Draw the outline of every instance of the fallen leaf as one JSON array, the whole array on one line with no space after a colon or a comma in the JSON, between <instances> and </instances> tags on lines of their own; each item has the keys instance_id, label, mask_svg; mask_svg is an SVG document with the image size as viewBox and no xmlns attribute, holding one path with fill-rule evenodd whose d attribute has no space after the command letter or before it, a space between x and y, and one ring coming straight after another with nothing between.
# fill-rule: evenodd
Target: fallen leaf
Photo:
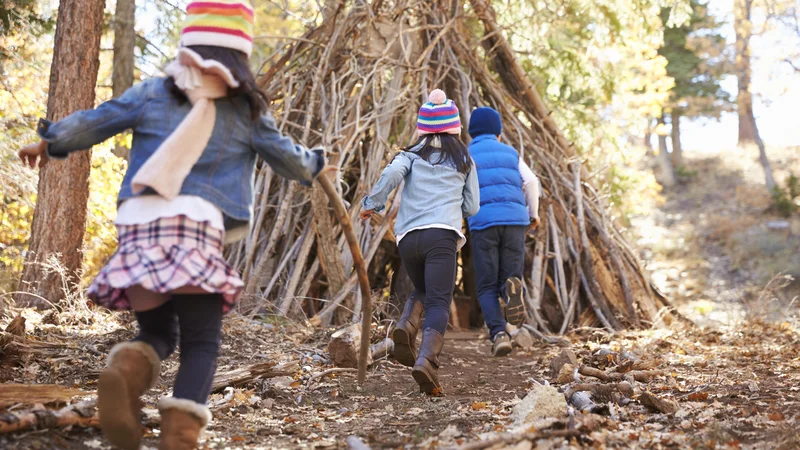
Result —
<instances>
[{"instance_id":1,"label":"fallen leaf","mask_svg":"<svg viewBox=\"0 0 800 450\"><path fill-rule=\"evenodd\" d=\"M780 412L774 412L768 414L768 418L773 421L783 421L785 418L784 414Z\"/></svg>"},{"instance_id":2,"label":"fallen leaf","mask_svg":"<svg viewBox=\"0 0 800 450\"><path fill-rule=\"evenodd\" d=\"M300 381L294 381L296 382L292 382L289 386L292 388L297 388L303 385L302 384Z\"/></svg>"},{"instance_id":3,"label":"fallen leaf","mask_svg":"<svg viewBox=\"0 0 800 450\"><path fill-rule=\"evenodd\" d=\"M473 402L471 408L472 406L472 410L477 411L486 408L487 404L486 402Z\"/></svg>"},{"instance_id":4,"label":"fallen leaf","mask_svg":"<svg viewBox=\"0 0 800 450\"><path fill-rule=\"evenodd\" d=\"M700 401L707 400L709 396L708 392L696 392L689 395L688 398L689 401Z\"/></svg>"}]
</instances>

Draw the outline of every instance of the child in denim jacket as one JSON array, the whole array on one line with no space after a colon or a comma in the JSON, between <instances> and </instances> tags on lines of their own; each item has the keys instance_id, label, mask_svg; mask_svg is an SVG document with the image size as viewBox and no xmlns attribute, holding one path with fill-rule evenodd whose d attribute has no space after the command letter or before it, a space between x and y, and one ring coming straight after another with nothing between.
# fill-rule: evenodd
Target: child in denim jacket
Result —
<instances>
[{"instance_id":1,"label":"child in denim jacket","mask_svg":"<svg viewBox=\"0 0 800 450\"><path fill-rule=\"evenodd\" d=\"M20 150L20 157L32 167L94 145L128 129L134 130L128 169L118 198L118 249L93 282L87 294L96 303L112 309L133 309L141 331L132 341L118 344L109 353L108 366L100 375L98 386L99 421L110 443L124 449L138 449L142 438L140 396L157 383L161 361L171 355L180 341L180 366L175 380L173 396L160 400L161 421L160 449L178 450L195 448L201 431L212 417L205 404L210 393L220 346L222 316L235 305L244 284L222 255L223 243L237 240L247 232L253 205L253 174L258 154L280 175L309 184L323 170L323 155L305 149L280 134L267 110L267 98L258 88L247 62L252 51L253 9L246 0L220 0L189 3L178 56L166 69L167 78L152 78L131 88L120 97L102 104L93 110L77 112L56 123L41 121L38 131L43 141Z\"/></svg>"}]
</instances>

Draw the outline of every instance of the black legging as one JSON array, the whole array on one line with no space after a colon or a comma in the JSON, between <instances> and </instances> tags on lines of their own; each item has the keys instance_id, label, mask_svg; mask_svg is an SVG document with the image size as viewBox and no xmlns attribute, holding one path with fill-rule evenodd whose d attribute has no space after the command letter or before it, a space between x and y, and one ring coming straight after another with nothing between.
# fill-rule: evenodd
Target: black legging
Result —
<instances>
[{"instance_id":1,"label":"black legging","mask_svg":"<svg viewBox=\"0 0 800 450\"><path fill-rule=\"evenodd\" d=\"M432 328L444 335L449 321L450 305L454 289L456 270L456 257L458 236L456 232L448 229L431 228L409 232L399 243L398 248L405 268L415 288L414 295L416 299L424 299L423 303L425 315L423 329Z\"/></svg>"},{"instance_id":2,"label":"black legging","mask_svg":"<svg viewBox=\"0 0 800 450\"><path fill-rule=\"evenodd\" d=\"M154 309L135 313L141 330L134 341L142 341L151 345L162 360L167 359L174 351L180 338L180 366L174 383L173 397L191 400L204 405L210 393L221 341L222 310L223 300L220 294L183 294L172 296L171 300Z\"/></svg>"}]
</instances>

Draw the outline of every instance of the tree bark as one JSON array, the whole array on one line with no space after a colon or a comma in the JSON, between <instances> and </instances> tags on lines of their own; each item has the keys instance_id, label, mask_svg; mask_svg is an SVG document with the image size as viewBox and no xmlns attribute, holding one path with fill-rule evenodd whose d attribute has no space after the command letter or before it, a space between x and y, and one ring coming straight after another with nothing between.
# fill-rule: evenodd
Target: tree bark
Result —
<instances>
[{"instance_id":1,"label":"tree bark","mask_svg":"<svg viewBox=\"0 0 800 450\"><path fill-rule=\"evenodd\" d=\"M738 88L737 99L737 105L739 120L739 128L738 141L739 145L756 143L756 124L753 112L751 90L751 56L749 44L752 33L751 13L753 0L734 0L734 25L736 41L735 47L736 51L735 64Z\"/></svg>"},{"instance_id":2,"label":"tree bark","mask_svg":"<svg viewBox=\"0 0 800 450\"><path fill-rule=\"evenodd\" d=\"M651 140L653 131L652 126L652 118L648 117L644 136L644 145L647 151L647 155L652 156L656 152L654 152Z\"/></svg>"},{"instance_id":3,"label":"tree bark","mask_svg":"<svg viewBox=\"0 0 800 450\"><path fill-rule=\"evenodd\" d=\"M37 202L33 220L31 238L25 261L26 265L20 281L19 291L32 292L54 304L65 298L65 288L70 288L77 280L82 261L82 246L86 220L91 158L91 151L76 152L64 161L53 160L40 171ZM53 60L51 68L47 118L55 122L75 111L93 108L95 96L95 87L99 65L99 51L104 5L103 0L62 0L59 5ZM15 300L19 303L44 307L46 302L24 294L18 294ZM55 255L63 269L60 273L47 269L43 265Z\"/></svg>"},{"instance_id":4,"label":"tree bark","mask_svg":"<svg viewBox=\"0 0 800 450\"><path fill-rule=\"evenodd\" d=\"M672 142L672 146L671 161L673 169L681 167L683 164L682 147L681 143L680 126L681 113L674 110L671 116L672 126L671 136Z\"/></svg>"},{"instance_id":5,"label":"tree bark","mask_svg":"<svg viewBox=\"0 0 800 450\"><path fill-rule=\"evenodd\" d=\"M764 170L766 187L771 193L777 187L763 141L761 140L753 110L751 87L751 56L749 44L752 36L752 24L751 17L753 0L734 0L734 26L736 37L736 56L735 63L738 84L737 105L739 120L739 130L738 143L740 147L749 144L756 144L759 150L759 161Z\"/></svg>"},{"instance_id":6,"label":"tree bark","mask_svg":"<svg viewBox=\"0 0 800 450\"><path fill-rule=\"evenodd\" d=\"M666 135L658 133L659 151L656 157L658 168L656 177L661 185L665 187L673 187L676 183L674 169L668 152ZM664 118L663 115L658 118L658 125L664 125Z\"/></svg>"},{"instance_id":7,"label":"tree bark","mask_svg":"<svg viewBox=\"0 0 800 450\"><path fill-rule=\"evenodd\" d=\"M112 86L113 97L118 98L133 85L134 70L135 24L135 0L117 0L114 18L114 36ZM127 159L129 150L118 143L113 151L115 155Z\"/></svg>"}]
</instances>

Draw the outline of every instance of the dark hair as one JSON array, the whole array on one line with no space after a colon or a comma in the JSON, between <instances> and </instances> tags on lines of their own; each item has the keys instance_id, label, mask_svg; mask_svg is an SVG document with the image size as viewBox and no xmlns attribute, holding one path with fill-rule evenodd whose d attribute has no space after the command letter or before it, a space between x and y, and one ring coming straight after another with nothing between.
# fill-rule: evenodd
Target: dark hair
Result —
<instances>
[{"instance_id":1,"label":"dark hair","mask_svg":"<svg viewBox=\"0 0 800 450\"><path fill-rule=\"evenodd\" d=\"M468 148L457 135L442 133L421 136L417 142L403 149L403 151L408 151L418 155L433 165L447 163L455 167L457 171L463 174L468 174L472 166L471 158L469 154ZM438 137L441 143L441 147L434 147L432 143L435 137ZM431 154L439 152L439 158L435 161L431 161Z\"/></svg>"},{"instance_id":2,"label":"dark hair","mask_svg":"<svg viewBox=\"0 0 800 450\"><path fill-rule=\"evenodd\" d=\"M229 97L244 97L249 105L252 120L256 120L268 109L268 97L258 86L248 63L248 59L245 53L236 50L214 46L197 45L186 47L206 59L211 59L219 62L229 69L234 77L240 84L239 88L229 89ZM187 97L175 84L173 78L169 77L165 83L171 94L182 101L188 101Z\"/></svg>"}]
</instances>

